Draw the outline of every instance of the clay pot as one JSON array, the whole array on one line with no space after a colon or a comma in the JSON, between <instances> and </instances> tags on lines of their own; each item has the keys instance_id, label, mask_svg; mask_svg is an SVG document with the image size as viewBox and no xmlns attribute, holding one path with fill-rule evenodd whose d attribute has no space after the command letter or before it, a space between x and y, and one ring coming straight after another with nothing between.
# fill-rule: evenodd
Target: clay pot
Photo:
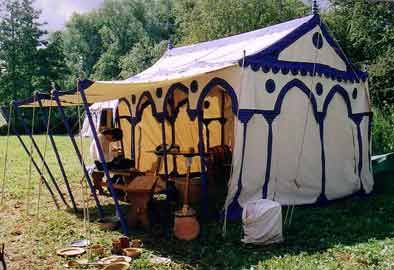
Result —
<instances>
[{"instance_id":1,"label":"clay pot","mask_svg":"<svg viewBox=\"0 0 394 270\"><path fill-rule=\"evenodd\" d=\"M121 249L124 249L129 247L129 238L125 236L123 236L119 238L120 246Z\"/></svg>"},{"instance_id":2,"label":"clay pot","mask_svg":"<svg viewBox=\"0 0 394 270\"><path fill-rule=\"evenodd\" d=\"M142 250L138 248L127 248L123 249L123 251L124 255L129 257L134 258L140 256L142 252Z\"/></svg>"},{"instance_id":3,"label":"clay pot","mask_svg":"<svg viewBox=\"0 0 394 270\"><path fill-rule=\"evenodd\" d=\"M134 248L139 248L143 246L141 245L143 245L141 240L139 239L133 239L130 244L131 247Z\"/></svg>"},{"instance_id":4,"label":"clay pot","mask_svg":"<svg viewBox=\"0 0 394 270\"><path fill-rule=\"evenodd\" d=\"M98 256L103 256L105 251L104 247L103 246L99 244L95 244L95 245L90 246L90 251L91 251L93 255Z\"/></svg>"},{"instance_id":5,"label":"clay pot","mask_svg":"<svg viewBox=\"0 0 394 270\"><path fill-rule=\"evenodd\" d=\"M121 255L122 251L120 243L121 242L117 239L116 239L112 241L112 247L111 252L112 254Z\"/></svg>"},{"instance_id":6,"label":"clay pot","mask_svg":"<svg viewBox=\"0 0 394 270\"><path fill-rule=\"evenodd\" d=\"M114 262L116 263L112 263L108 265L103 269L105 270L124 270L129 269L130 264L126 262Z\"/></svg>"},{"instance_id":7,"label":"clay pot","mask_svg":"<svg viewBox=\"0 0 394 270\"><path fill-rule=\"evenodd\" d=\"M178 239L183 240L194 240L199 234L200 230L200 226L195 214L194 210L190 209L185 209L185 208L180 210L175 213L174 232L174 234Z\"/></svg>"}]
</instances>

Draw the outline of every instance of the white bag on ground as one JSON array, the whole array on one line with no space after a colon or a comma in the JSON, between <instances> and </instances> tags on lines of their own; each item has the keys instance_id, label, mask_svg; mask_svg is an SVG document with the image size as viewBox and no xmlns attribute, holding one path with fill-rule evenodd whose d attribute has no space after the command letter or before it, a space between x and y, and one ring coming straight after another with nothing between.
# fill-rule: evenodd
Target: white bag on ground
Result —
<instances>
[{"instance_id":1,"label":"white bag on ground","mask_svg":"<svg viewBox=\"0 0 394 270\"><path fill-rule=\"evenodd\" d=\"M269 200L264 199L260 199L260 200L249 202L245 205L242 215L243 226L244 232L244 237L241 241L245 243L249 243L265 245L269 244L276 243L283 241L282 226L282 217L281 206L279 203Z\"/></svg>"}]
</instances>

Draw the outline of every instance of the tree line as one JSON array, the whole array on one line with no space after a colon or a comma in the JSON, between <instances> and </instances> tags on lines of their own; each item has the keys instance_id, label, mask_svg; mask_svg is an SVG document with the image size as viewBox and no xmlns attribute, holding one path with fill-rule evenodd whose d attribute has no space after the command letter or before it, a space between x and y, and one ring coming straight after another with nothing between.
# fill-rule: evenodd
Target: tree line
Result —
<instances>
[{"instance_id":1,"label":"tree line","mask_svg":"<svg viewBox=\"0 0 394 270\"><path fill-rule=\"evenodd\" d=\"M3 0L0 4L0 103L5 106L10 100L31 96L34 90L49 91L54 81L60 89L74 89L78 77L99 80L124 79L145 69L154 63L166 49L168 40L179 46L241 33L310 14L310 7L298 0L106 0L100 8L84 14L74 14L66 24L62 31L47 33L43 24L39 23L40 11L32 7L34 0ZM330 30L346 54L358 68L368 67L370 91L373 105L378 112L392 112L394 80L394 5L391 1L345 0L331 0L329 8L320 12ZM386 124L390 126L392 122Z\"/></svg>"}]
</instances>

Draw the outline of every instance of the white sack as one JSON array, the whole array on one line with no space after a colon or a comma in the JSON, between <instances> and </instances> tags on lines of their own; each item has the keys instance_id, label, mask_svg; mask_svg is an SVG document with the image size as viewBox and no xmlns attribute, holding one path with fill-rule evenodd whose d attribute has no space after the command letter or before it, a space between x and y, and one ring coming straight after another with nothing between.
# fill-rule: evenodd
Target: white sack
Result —
<instances>
[{"instance_id":1,"label":"white sack","mask_svg":"<svg viewBox=\"0 0 394 270\"><path fill-rule=\"evenodd\" d=\"M283 241L282 226L282 217L281 206L279 203L269 200L263 199L246 203L242 214L242 218L244 231L244 237L241 241L245 243L250 243L264 245L281 242Z\"/></svg>"}]
</instances>

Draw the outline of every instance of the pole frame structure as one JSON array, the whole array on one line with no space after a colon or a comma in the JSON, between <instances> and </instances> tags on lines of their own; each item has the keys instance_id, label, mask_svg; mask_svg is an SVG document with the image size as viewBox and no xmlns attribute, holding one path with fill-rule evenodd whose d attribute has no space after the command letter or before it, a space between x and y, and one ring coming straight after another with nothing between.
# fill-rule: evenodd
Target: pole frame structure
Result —
<instances>
[{"instance_id":1,"label":"pole frame structure","mask_svg":"<svg viewBox=\"0 0 394 270\"><path fill-rule=\"evenodd\" d=\"M57 105L58 110L62 119L69 137L82 168L84 173L84 175L88 184L95 201L97 207L99 212L99 216L101 220L104 218L104 212L101 205L96 193L96 189L92 183L89 173L83 160L82 157L81 153L76 142L68 119L65 114L64 110L61 104L61 102L59 98L59 92L56 90L52 90L52 97L55 101Z\"/></svg>"},{"instance_id":2,"label":"pole frame structure","mask_svg":"<svg viewBox=\"0 0 394 270\"><path fill-rule=\"evenodd\" d=\"M48 182L38 165L36 161L34 159L25 143L17 130L12 124L13 123L9 123L11 126L12 132L14 133L21 145L28 157L31 161L36 171L39 175L40 176L40 180L43 182L51 196L51 197L54 202L57 209L59 209L60 208L55 195ZM9 118L9 113L8 111L5 115L7 122L13 120Z\"/></svg>"},{"instance_id":3,"label":"pole frame structure","mask_svg":"<svg viewBox=\"0 0 394 270\"><path fill-rule=\"evenodd\" d=\"M56 181L54 176L51 171L42 154L32 134L33 134L33 130L32 130L28 128L24 118L22 117L18 117L18 113L19 111L18 107L14 101L13 103L15 117L15 119L20 119L23 127L25 131L28 135L31 141L33 146L37 153L39 158L43 164L45 168L48 173L49 177L61 199L67 208L69 206L62 193Z\"/></svg>"},{"instance_id":4,"label":"pole frame structure","mask_svg":"<svg viewBox=\"0 0 394 270\"><path fill-rule=\"evenodd\" d=\"M60 169L65 185L71 201L75 213L79 212L71 189L65 170L61 159L58 150L57 146L53 137L52 131L48 127L47 129L47 136L48 136L51 143L52 148L55 154L56 159ZM36 98L40 108L42 109L44 108L41 100L41 96L37 93ZM50 121L49 117L49 111L48 113L48 117L44 112L43 114L44 118L44 122L48 125L49 125L48 121Z\"/></svg>"},{"instance_id":5,"label":"pole frame structure","mask_svg":"<svg viewBox=\"0 0 394 270\"><path fill-rule=\"evenodd\" d=\"M97 149L101 163L102 163L103 167L104 174L107 179L108 185L110 192L115 204L116 212L119 218L123 233L126 235L128 234L128 226L126 220L120 207L119 200L118 202L117 194L113 186L112 179L109 172L109 169L105 160L103 150L99 140L98 136L93 120L89 107L85 93L83 87L81 87L81 82L79 79L77 89L78 89L85 111L92 133Z\"/></svg>"}]
</instances>

